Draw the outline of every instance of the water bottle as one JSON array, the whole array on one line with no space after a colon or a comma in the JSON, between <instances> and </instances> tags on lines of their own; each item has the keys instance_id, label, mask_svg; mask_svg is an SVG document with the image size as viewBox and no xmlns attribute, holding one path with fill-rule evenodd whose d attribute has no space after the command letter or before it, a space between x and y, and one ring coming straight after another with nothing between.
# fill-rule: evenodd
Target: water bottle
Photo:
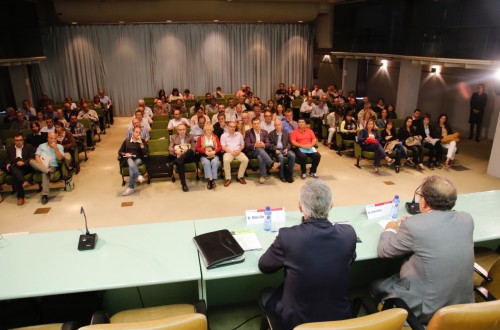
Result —
<instances>
[{"instance_id":1,"label":"water bottle","mask_svg":"<svg viewBox=\"0 0 500 330\"><path fill-rule=\"evenodd\" d=\"M272 224L271 215L272 214L271 210L269 206L266 206L264 213L265 218L264 219L264 230L267 231L271 231Z\"/></svg>"},{"instance_id":2,"label":"water bottle","mask_svg":"<svg viewBox=\"0 0 500 330\"><path fill-rule=\"evenodd\" d=\"M391 220L395 221L398 219L399 207L400 202L398 194L397 196L396 194L392 202L391 216Z\"/></svg>"}]
</instances>

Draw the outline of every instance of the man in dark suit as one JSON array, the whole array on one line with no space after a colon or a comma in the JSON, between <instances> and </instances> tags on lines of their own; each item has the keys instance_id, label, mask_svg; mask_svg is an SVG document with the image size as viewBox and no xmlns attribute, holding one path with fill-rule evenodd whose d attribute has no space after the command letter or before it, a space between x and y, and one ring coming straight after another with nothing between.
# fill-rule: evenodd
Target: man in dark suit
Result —
<instances>
[{"instance_id":1,"label":"man in dark suit","mask_svg":"<svg viewBox=\"0 0 500 330\"><path fill-rule=\"evenodd\" d=\"M169 148L169 161L168 166L171 167L175 164L179 173L179 177L181 182L183 192L188 192L189 190L186 183L185 174L185 164L196 161L195 155L196 143L191 134L186 134L187 127L183 122L176 127L177 134L173 134L170 139Z\"/></svg>"},{"instance_id":2,"label":"man in dark suit","mask_svg":"<svg viewBox=\"0 0 500 330\"><path fill-rule=\"evenodd\" d=\"M380 237L378 248L378 254L380 258L398 258L405 257L401 267L400 272L387 279L377 281L372 286L371 290L375 297L382 300L393 297L399 297L405 301L422 323L427 324L438 309L449 305L470 303L474 302L473 285L474 249L473 234L474 224L471 215L465 212L452 210L457 198L457 191L453 184L447 179L437 176L432 176L424 179L420 189L417 193L420 197L419 208L421 213L407 218L389 222Z\"/></svg>"},{"instance_id":3,"label":"man in dark suit","mask_svg":"<svg viewBox=\"0 0 500 330\"><path fill-rule=\"evenodd\" d=\"M287 182L291 183L294 182L293 176L293 172L296 158L295 153L291 150L290 137L290 133L282 129L283 124L282 124L281 120L277 119L274 122L275 129L269 133L269 137L271 149L273 156L277 159L280 164L279 175L282 182ZM286 156L288 159L288 167L285 167L284 157Z\"/></svg>"},{"instance_id":4,"label":"man in dark suit","mask_svg":"<svg viewBox=\"0 0 500 330\"><path fill-rule=\"evenodd\" d=\"M280 166L280 162L274 162L269 155L266 150L270 148L270 144L268 134L266 131L261 129L260 126L261 120L257 117L252 118L252 125L253 129L246 131L245 136L245 152L249 158L257 158L259 166L260 176L259 182L264 185L267 175L267 170L271 169L276 169Z\"/></svg>"},{"instance_id":5,"label":"man in dark suit","mask_svg":"<svg viewBox=\"0 0 500 330\"><path fill-rule=\"evenodd\" d=\"M7 151L7 157L5 165L5 169L13 176L13 186L17 193L18 202L18 206L24 205L24 200L25 194L24 189L30 186L30 183L23 177L31 171L31 167L29 165L30 160L34 158L34 148L28 144L24 144L24 140L23 135L20 133L14 136L14 145L10 146Z\"/></svg>"},{"instance_id":6,"label":"man in dark suit","mask_svg":"<svg viewBox=\"0 0 500 330\"><path fill-rule=\"evenodd\" d=\"M273 273L284 269L285 276L283 284L276 290L266 289L261 292L260 303L268 315L273 315L279 319L284 330L289 330L302 323L339 320L351 318L352 308L348 293L350 267L356 257L356 233L350 225L331 223L328 219L328 214L332 206L332 193L329 187L322 180L313 180L306 183L299 192L299 208L303 215L303 224L287 228L281 228L274 242L259 260L259 269L264 273Z\"/></svg>"}]
</instances>

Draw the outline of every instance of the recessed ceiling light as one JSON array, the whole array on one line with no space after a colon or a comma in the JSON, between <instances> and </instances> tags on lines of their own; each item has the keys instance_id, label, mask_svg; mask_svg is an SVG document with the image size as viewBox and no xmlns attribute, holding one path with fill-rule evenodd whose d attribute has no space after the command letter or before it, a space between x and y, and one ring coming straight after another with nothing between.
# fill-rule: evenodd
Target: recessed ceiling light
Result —
<instances>
[{"instance_id":1,"label":"recessed ceiling light","mask_svg":"<svg viewBox=\"0 0 500 330\"><path fill-rule=\"evenodd\" d=\"M212 21L214 22L218 22L220 21L216 19L214 20Z\"/></svg>"},{"instance_id":2,"label":"recessed ceiling light","mask_svg":"<svg viewBox=\"0 0 500 330\"><path fill-rule=\"evenodd\" d=\"M70 23L74 25L78 24L79 23L74 21L72 22Z\"/></svg>"},{"instance_id":3,"label":"recessed ceiling light","mask_svg":"<svg viewBox=\"0 0 500 330\"><path fill-rule=\"evenodd\" d=\"M173 21L171 20L166 20L167 23L171 23Z\"/></svg>"},{"instance_id":4,"label":"recessed ceiling light","mask_svg":"<svg viewBox=\"0 0 500 330\"><path fill-rule=\"evenodd\" d=\"M298 23L303 23L303 21L301 20L299 20Z\"/></svg>"},{"instance_id":5,"label":"recessed ceiling light","mask_svg":"<svg viewBox=\"0 0 500 330\"><path fill-rule=\"evenodd\" d=\"M262 23L264 21L260 20L259 19L258 23Z\"/></svg>"},{"instance_id":6,"label":"recessed ceiling light","mask_svg":"<svg viewBox=\"0 0 500 330\"><path fill-rule=\"evenodd\" d=\"M124 24L125 22L126 21L121 21L121 20L117 22L120 24Z\"/></svg>"}]
</instances>

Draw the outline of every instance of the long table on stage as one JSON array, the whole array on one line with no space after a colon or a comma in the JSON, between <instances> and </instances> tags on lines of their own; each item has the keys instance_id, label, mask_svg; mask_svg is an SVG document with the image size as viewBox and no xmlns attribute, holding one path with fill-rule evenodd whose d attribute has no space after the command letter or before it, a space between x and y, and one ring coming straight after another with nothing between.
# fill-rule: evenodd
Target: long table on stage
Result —
<instances>
[{"instance_id":1,"label":"long table on stage","mask_svg":"<svg viewBox=\"0 0 500 330\"><path fill-rule=\"evenodd\" d=\"M247 225L242 211L241 215L233 217L104 228L95 229L99 239L95 250L77 251L77 244L80 231L72 231L6 236L0 240L0 300L102 290L115 291L122 289L127 293L118 295L111 303L126 305L123 301L129 299L135 292L125 290L138 287L152 295L168 295L167 291L176 286L186 291L185 299L196 297L207 299L211 305L252 298L264 286L277 285L282 279L282 274L268 275L261 274L257 265L259 258L275 239L277 232L265 232L262 225ZM255 231L263 250L247 251L243 263L207 270L199 257L191 237L219 229L239 230L250 229ZM379 236L383 229L377 220L368 220L363 204L332 208L329 219L333 222L348 222L354 227L361 242L357 244L357 259L352 270L353 278L366 278L366 269L358 265L383 265L370 270L371 275L389 271L382 260L378 260L376 250ZM475 220L474 241L478 244L490 244L496 246L500 240L500 190L459 195L454 210L470 212ZM301 223L301 215L298 211L286 212L286 221L282 226L292 226ZM158 285L170 284L167 290L158 290ZM163 300L151 298L150 305ZM407 213L401 205L401 214Z\"/></svg>"}]
</instances>

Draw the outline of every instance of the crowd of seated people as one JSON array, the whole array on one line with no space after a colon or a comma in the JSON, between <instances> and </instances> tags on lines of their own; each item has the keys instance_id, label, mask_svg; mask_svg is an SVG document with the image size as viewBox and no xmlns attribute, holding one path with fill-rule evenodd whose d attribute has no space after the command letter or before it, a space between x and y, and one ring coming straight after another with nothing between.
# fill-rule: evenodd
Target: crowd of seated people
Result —
<instances>
[{"instance_id":1,"label":"crowd of seated people","mask_svg":"<svg viewBox=\"0 0 500 330\"><path fill-rule=\"evenodd\" d=\"M13 188L17 194L19 206L24 205L24 190L32 185L34 178L31 173L41 172L42 204L46 204L49 199L49 184L55 172L63 167L67 168L69 174L60 178L67 179L73 174L78 174L80 170L78 154L95 141L89 141L93 133L98 134L107 122L110 126L113 122L112 103L108 95L104 95L104 89L100 89L91 102L87 103L85 98L82 98L78 106L69 95L64 101L56 103L44 92L35 109L29 100L24 100L16 112L13 107L9 107L7 112L3 119L3 129L13 132L12 143L6 141L7 150L5 163L0 164L1 169L12 176ZM90 119L90 131L85 128L79 119ZM99 117L96 110L102 110L105 120Z\"/></svg>"},{"instance_id":2,"label":"crowd of seated people","mask_svg":"<svg viewBox=\"0 0 500 330\"><path fill-rule=\"evenodd\" d=\"M275 98L264 103L256 96L248 85L244 85L234 94L228 95L218 86L216 91L197 98L187 88L182 95L177 88L173 88L169 96L161 89L151 105L152 109L145 105L144 100L140 100L126 138L130 139L134 127L140 125L142 141L148 142L146 131L150 131L155 115L169 114L168 129L175 138L170 140L171 149L177 146L176 141L182 133L177 130L180 124L193 141L181 143L187 146L192 142L193 156L183 158L200 160L203 154L196 146L205 133L205 127L218 138L222 148L217 151L217 157L224 171L226 188L231 182L231 175L226 163L236 159L240 161L243 173L248 165L248 159L257 159L260 175L259 183L265 183L270 169L279 168L279 178L284 182L293 182L293 165L285 162L283 154L300 164L302 178L306 177L305 160L312 162L310 175L315 177L321 154L315 148L320 141L332 149L338 149L336 134L345 140L357 141L365 151L375 151L374 169L377 174L380 170L380 160L385 159L389 165L395 164L396 174L403 165L415 166L418 170L424 170L424 147L429 156L429 168L453 165L457 142L453 139L446 143L441 143L441 139L454 133L446 121L446 116L441 116L441 122L435 125L428 118L422 121L420 109L416 109L412 117L406 118L403 125L396 125L397 114L393 105L379 97L374 106L366 95L359 102L350 90L347 97L334 84L324 91L315 84L311 90L291 84L288 88L282 82L275 93ZM205 165L208 190L216 187L213 168L210 172L205 156ZM280 132L280 140L286 132L285 144L274 145L269 137L277 134L277 128ZM306 127L308 143L301 144L291 137L302 136ZM302 100L297 108L300 117L295 119L291 101ZM182 171L182 165L175 152L170 151L172 166L174 161ZM183 173L179 173L183 192L189 190ZM448 149L446 162L442 163L443 147ZM243 146L238 147L239 136L235 133L241 134ZM243 176L239 173L237 179L244 182ZM232 156L225 157L226 148ZM377 142L378 147L365 142ZM307 123L313 128L310 135ZM276 128L276 120L280 121L280 127ZM210 161L211 167L216 161ZM235 132L231 134L234 125Z\"/></svg>"}]
</instances>

